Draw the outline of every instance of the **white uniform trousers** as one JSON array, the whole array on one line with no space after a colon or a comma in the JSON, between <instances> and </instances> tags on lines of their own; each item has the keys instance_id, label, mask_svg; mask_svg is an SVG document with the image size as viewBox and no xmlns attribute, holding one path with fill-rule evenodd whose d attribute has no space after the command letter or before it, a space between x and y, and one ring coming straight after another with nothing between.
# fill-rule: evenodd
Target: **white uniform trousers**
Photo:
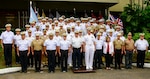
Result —
<instances>
[{"instance_id":1,"label":"white uniform trousers","mask_svg":"<svg viewBox=\"0 0 150 79\"><path fill-rule=\"evenodd\" d=\"M85 48L85 61L86 69L93 69L93 64L94 52L94 48L95 50L94 45L86 45Z\"/></svg>"},{"instance_id":2,"label":"white uniform trousers","mask_svg":"<svg viewBox=\"0 0 150 79\"><path fill-rule=\"evenodd\" d=\"M73 50L71 49L68 56L68 62L69 66L72 66L72 54Z\"/></svg>"}]
</instances>

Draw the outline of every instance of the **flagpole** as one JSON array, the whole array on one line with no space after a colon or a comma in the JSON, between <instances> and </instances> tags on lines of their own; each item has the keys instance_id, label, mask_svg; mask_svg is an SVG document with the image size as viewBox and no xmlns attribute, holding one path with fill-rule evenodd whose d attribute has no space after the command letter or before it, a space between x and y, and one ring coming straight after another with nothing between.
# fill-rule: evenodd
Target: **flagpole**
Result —
<instances>
[{"instance_id":1,"label":"flagpole","mask_svg":"<svg viewBox=\"0 0 150 79\"><path fill-rule=\"evenodd\" d=\"M18 25L20 29L20 11L18 11Z\"/></svg>"},{"instance_id":2,"label":"flagpole","mask_svg":"<svg viewBox=\"0 0 150 79\"><path fill-rule=\"evenodd\" d=\"M25 20L26 22L25 23L27 24L27 18L28 20L27 11L25 11Z\"/></svg>"},{"instance_id":3,"label":"flagpole","mask_svg":"<svg viewBox=\"0 0 150 79\"><path fill-rule=\"evenodd\" d=\"M23 14L22 18L23 22L23 27L24 25L24 11L21 13Z\"/></svg>"}]
</instances>

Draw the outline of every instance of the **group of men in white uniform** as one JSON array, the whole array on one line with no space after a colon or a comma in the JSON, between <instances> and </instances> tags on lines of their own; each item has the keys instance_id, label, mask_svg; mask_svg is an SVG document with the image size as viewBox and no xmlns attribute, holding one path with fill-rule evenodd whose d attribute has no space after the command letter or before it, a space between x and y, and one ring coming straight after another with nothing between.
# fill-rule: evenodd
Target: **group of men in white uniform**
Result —
<instances>
[{"instance_id":1,"label":"group of men in white uniform","mask_svg":"<svg viewBox=\"0 0 150 79\"><path fill-rule=\"evenodd\" d=\"M53 18L53 19L46 17L45 18L41 17L38 18L38 22L31 22L30 25L25 25L26 30L21 32L21 30L17 28L15 31L16 31L16 35L14 35L14 33L9 31L11 29L6 27L11 27L11 24L7 24L5 25L6 29L6 31L1 34L2 43L5 49L4 52L11 52L11 45L16 45L16 47L18 46L22 46L19 50L19 51L23 51L24 54L24 50L28 50L27 54L31 57L27 59L29 63L25 62L29 65L33 66L33 57L30 49L30 52L28 48L29 47L30 47L33 40L38 36L44 41L42 46L46 48L45 49L43 48L42 50L47 57L48 55L48 62L49 72L55 72L55 68L56 64L54 61L58 61L57 62L58 67L61 64L62 71L65 72L67 71L67 65L72 66L73 64L73 69L77 70L81 68L82 65L83 67L83 56L85 53L85 65L87 70L91 70L94 68L92 67L101 68L100 64L103 64L102 59L99 61L96 60L100 58L96 58L94 54L96 50L102 50L103 48L103 43L104 43L106 39L104 38L109 37L112 43L117 37L119 35L121 40L123 41L126 39L123 35L122 27L118 25L117 24L117 23L112 24L110 20L106 20L106 24L104 19L97 20L94 18L88 17L90 18L73 18L75 17L66 18L63 16L59 18ZM7 55L5 55L6 66L11 66L11 58L8 53L3 53ZM29 42L27 43L29 44L19 45L18 44L18 41L22 39L22 35L25 35L25 39ZM16 56L16 62L18 63L20 62L19 57L17 59L17 53ZM97 67L96 63L93 67L93 62L94 60L94 63L100 62L99 63L98 67ZM6 32L10 32L11 33L9 34L3 34ZM24 42L20 42L19 44L21 44ZM58 59L56 60L57 57L54 56L58 56ZM26 66L24 70L25 72L26 70ZM63 61L64 62L66 63L64 65ZM31 62L29 61L31 58ZM29 46L24 46L27 45ZM9 58L10 58L10 59L6 59Z\"/></svg>"}]
</instances>

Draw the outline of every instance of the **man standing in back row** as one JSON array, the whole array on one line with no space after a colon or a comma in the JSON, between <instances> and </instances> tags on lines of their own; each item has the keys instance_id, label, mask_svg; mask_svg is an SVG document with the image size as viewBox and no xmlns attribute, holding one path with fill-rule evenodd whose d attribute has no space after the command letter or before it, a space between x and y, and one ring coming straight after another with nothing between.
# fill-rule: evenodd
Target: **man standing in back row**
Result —
<instances>
[{"instance_id":1,"label":"man standing in back row","mask_svg":"<svg viewBox=\"0 0 150 79\"><path fill-rule=\"evenodd\" d=\"M14 34L11 30L11 26L13 25L9 24L6 24L5 27L6 27L6 31L1 34L1 45L4 50L4 55L5 63L6 67L11 67L12 65L12 47L14 47L14 40L13 42L14 38Z\"/></svg>"}]
</instances>

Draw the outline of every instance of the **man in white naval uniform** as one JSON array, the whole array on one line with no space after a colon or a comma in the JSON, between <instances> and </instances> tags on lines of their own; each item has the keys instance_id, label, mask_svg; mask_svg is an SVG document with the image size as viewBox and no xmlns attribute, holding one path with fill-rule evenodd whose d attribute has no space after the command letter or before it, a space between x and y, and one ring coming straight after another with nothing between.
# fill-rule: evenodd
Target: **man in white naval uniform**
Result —
<instances>
[{"instance_id":1,"label":"man in white naval uniform","mask_svg":"<svg viewBox=\"0 0 150 79\"><path fill-rule=\"evenodd\" d=\"M48 57L48 72L51 73L49 72L54 73L55 71L55 55L58 53L56 52L59 46L59 42L54 39L53 40L53 35L51 32L49 35L49 39L45 40L44 45L44 51L45 53ZM59 52L58 52L59 54L61 53Z\"/></svg>"},{"instance_id":2,"label":"man in white naval uniform","mask_svg":"<svg viewBox=\"0 0 150 79\"><path fill-rule=\"evenodd\" d=\"M30 46L29 41L25 39L25 32L21 32L21 38L17 43L17 54L20 58L21 64L21 72L27 73L27 59L30 53Z\"/></svg>"},{"instance_id":3,"label":"man in white naval uniform","mask_svg":"<svg viewBox=\"0 0 150 79\"><path fill-rule=\"evenodd\" d=\"M29 41L30 46L31 44L31 42L35 39L32 35L32 31L30 30L28 30L28 37L24 38L28 41ZM33 56L31 52L28 57L28 68L29 66L33 67Z\"/></svg>"},{"instance_id":4,"label":"man in white naval uniform","mask_svg":"<svg viewBox=\"0 0 150 79\"><path fill-rule=\"evenodd\" d=\"M10 24L6 24L5 27L6 27L6 31L2 32L1 37L1 45L4 50L4 55L5 63L6 67L11 67L12 65L12 47L14 47L14 40L13 42L14 38L14 34L11 30L11 26L13 25Z\"/></svg>"},{"instance_id":5,"label":"man in white naval uniform","mask_svg":"<svg viewBox=\"0 0 150 79\"><path fill-rule=\"evenodd\" d=\"M30 29L28 29L32 31L32 36L34 36L34 32L36 31L35 22L31 22L30 25Z\"/></svg>"},{"instance_id":6,"label":"man in white naval uniform","mask_svg":"<svg viewBox=\"0 0 150 79\"><path fill-rule=\"evenodd\" d=\"M16 30L15 28L16 35L14 37L14 42L15 46L14 44L15 48L15 59L17 60L15 60L17 65L18 64L20 63L19 55L18 57L17 52L17 43L21 38L20 31L22 30L18 28Z\"/></svg>"},{"instance_id":7,"label":"man in white naval uniform","mask_svg":"<svg viewBox=\"0 0 150 79\"><path fill-rule=\"evenodd\" d=\"M146 53L147 53L149 45L147 40L145 39L144 38L145 33L144 35L144 33L140 33L140 39L136 40L135 45L135 46L137 53L137 67L140 68L144 68L145 52Z\"/></svg>"},{"instance_id":8,"label":"man in white naval uniform","mask_svg":"<svg viewBox=\"0 0 150 79\"><path fill-rule=\"evenodd\" d=\"M90 70L88 69L92 70L93 68L93 61L95 49L95 38L93 34L91 34L90 30L92 29L89 27L88 26L87 31L88 33L84 36L84 40L85 52L85 58L86 70Z\"/></svg>"},{"instance_id":9,"label":"man in white naval uniform","mask_svg":"<svg viewBox=\"0 0 150 79\"><path fill-rule=\"evenodd\" d=\"M53 39L57 41L58 42L59 42L63 39L62 38L59 34L59 30L56 30L55 33L55 35ZM55 60L56 64L54 65L58 65L56 66L60 67L61 56L57 53L56 58L56 62Z\"/></svg>"}]
</instances>

